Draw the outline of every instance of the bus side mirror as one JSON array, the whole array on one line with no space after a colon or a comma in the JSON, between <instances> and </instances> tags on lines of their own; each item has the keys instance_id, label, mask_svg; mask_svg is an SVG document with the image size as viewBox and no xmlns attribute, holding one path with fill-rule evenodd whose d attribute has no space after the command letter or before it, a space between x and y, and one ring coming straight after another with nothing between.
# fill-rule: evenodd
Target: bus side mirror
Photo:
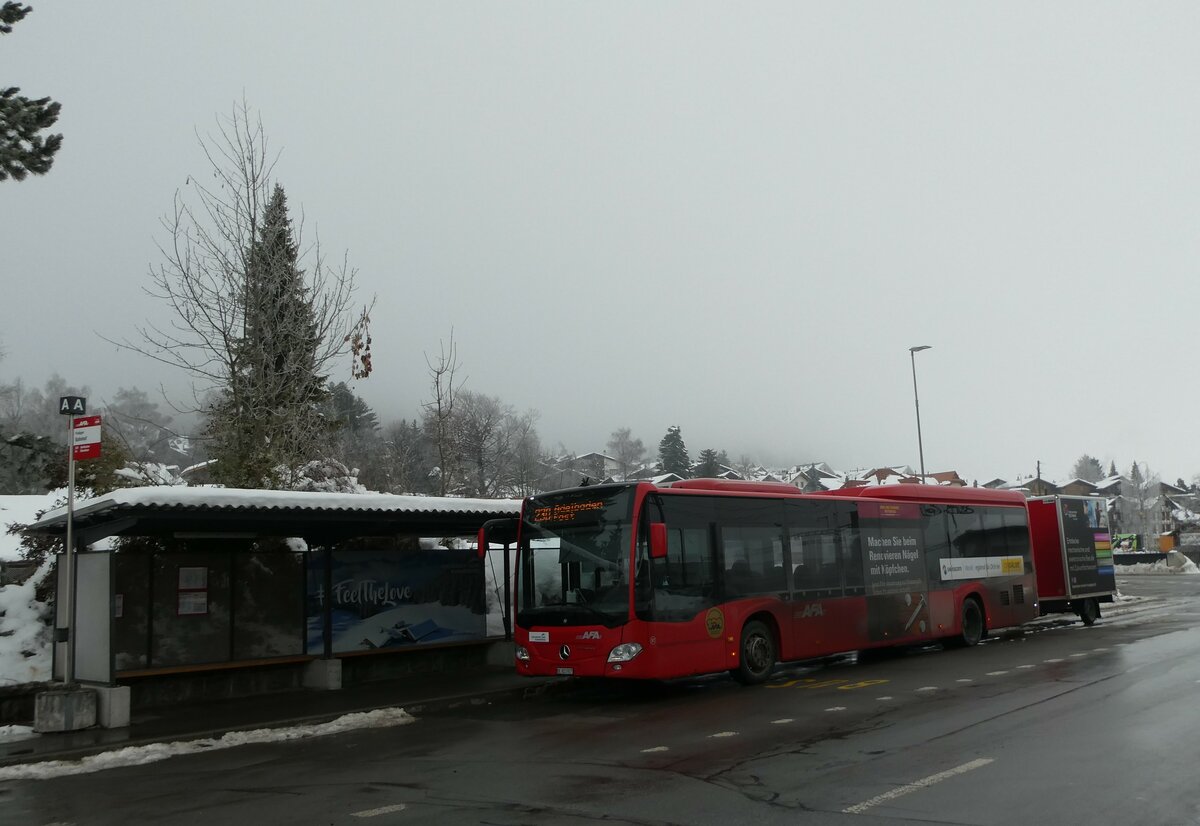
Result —
<instances>
[{"instance_id":1,"label":"bus side mirror","mask_svg":"<svg viewBox=\"0 0 1200 826\"><path fill-rule=\"evenodd\" d=\"M477 555L480 559L484 559L491 543L502 544L506 547L515 542L518 522L514 519L493 519L484 523L479 530L477 541Z\"/></svg>"},{"instance_id":2,"label":"bus side mirror","mask_svg":"<svg viewBox=\"0 0 1200 826\"><path fill-rule=\"evenodd\" d=\"M653 559L662 559L667 557L667 527L665 523L650 523L650 557Z\"/></svg>"}]
</instances>

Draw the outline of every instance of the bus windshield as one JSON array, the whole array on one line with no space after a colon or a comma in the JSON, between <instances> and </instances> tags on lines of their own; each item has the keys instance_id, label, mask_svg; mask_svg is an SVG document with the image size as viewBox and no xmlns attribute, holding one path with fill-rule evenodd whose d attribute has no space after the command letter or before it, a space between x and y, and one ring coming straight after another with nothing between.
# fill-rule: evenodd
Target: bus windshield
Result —
<instances>
[{"instance_id":1,"label":"bus windshield","mask_svg":"<svg viewBox=\"0 0 1200 826\"><path fill-rule=\"evenodd\" d=\"M611 628L627 622L629 613L629 567L634 486L591 487L533 497L527 500L522 518L517 601L517 623L526 628L536 625L603 625Z\"/></svg>"}]
</instances>

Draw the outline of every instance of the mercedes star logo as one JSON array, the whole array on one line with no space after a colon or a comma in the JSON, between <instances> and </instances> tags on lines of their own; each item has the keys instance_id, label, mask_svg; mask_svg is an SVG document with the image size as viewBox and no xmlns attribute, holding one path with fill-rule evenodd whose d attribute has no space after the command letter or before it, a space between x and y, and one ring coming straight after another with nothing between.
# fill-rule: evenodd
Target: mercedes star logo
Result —
<instances>
[{"instance_id":1,"label":"mercedes star logo","mask_svg":"<svg viewBox=\"0 0 1200 826\"><path fill-rule=\"evenodd\" d=\"M560 659L567 660L570 656L570 647L565 644L561 646L559 653Z\"/></svg>"}]
</instances>

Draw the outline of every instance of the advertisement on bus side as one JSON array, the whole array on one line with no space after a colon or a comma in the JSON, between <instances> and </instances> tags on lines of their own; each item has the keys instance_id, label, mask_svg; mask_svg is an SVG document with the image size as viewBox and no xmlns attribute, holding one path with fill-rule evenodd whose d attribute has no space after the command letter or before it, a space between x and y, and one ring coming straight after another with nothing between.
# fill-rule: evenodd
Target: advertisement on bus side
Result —
<instances>
[{"instance_id":1,"label":"advertisement on bus side","mask_svg":"<svg viewBox=\"0 0 1200 826\"><path fill-rule=\"evenodd\" d=\"M874 641L893 641L910 637L923 638L929 630L929 609L923 533L919 506L911 503L877 503L859 502L858 507L860 528L865 560L865 581L867 597L868 635Z\"/></svg>"},{"instance_id":2,"label":"advertisement on bus side","mask_svg":"<svg viewBox=\"0 0 1200 826\"><path fill-rule=\"evenodd\" d=\"M1059 501L1066 568L1071 594L1082 594L1114 591L1116 587L1111 536L1109 532L1108 516L1102 500L1095 500L1063 497Z\"/></svg>"}]
</instances>

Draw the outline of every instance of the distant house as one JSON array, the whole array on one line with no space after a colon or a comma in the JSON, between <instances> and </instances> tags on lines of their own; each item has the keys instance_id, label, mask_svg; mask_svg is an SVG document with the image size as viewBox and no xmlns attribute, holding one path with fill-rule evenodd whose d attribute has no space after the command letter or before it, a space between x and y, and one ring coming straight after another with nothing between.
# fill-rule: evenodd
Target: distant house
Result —
<instances>
[{"instance_id":1,"label":"distant house","mask_svg":"<svg viewBox=\"0 0 1200 826\"><path fill-rule=\"evenodd\" d=\"M1056 494L1060 492L1058 486L1047 480L1040 478L1029 478L1021 482L1022 486L1029 491L1032 496L1047 496Z\"/></svg>"},{"instance_id":2,"label":"distant house","mask_svg":"<svg viewBox=\"0 0 1200 826\"><path fill-rule=\"evenodd\" d=\"M856 481L860 481L865 484L874 485L894 484L914 480L915 478L910 470L906 468L902 470L895 467L879 467L862 474Z\"/></svg>"},{"instance_id":3,"label":"distant house","mask_svg":"<svg viewBox=\"0 0 1200 826\"><path fill-rule=\"evenodd\" d=\"M1080 478L1073 478L1059 487L1059 491L1062 495L1077 496L1091 496L1098 495L1096 484Z\"/></svg>"},{"instance_id":4,"label":"distant house","mask_svg":"<svg viewBox=\"0 0 1200 826\"><path fill-rule=\"evenodd\" d=\"M926 484L929 479L933 479L937 485L964 487L967 486L967 482L955 470L931 473L926 475Z\"/></svg>"},{"instance_id":5,"label":"distant house","mask_svg":"<svg viewBox=\"0 0 1200 826\"><path fill-rule=\"evenodd\" d=\"M788 483L806 492L813 492L841 487L843 480L823 463L819 465L814 464L807 467L797 468L789 475Z\"/></svg>"},{"instance_id":6,"label":"distant house","mask_svg":"<svg viewBox=\"0 0 1200 826\"><path fill-rule=\"evenodd\" d=\"M570 467L585 473L594 481L615 480L621 477L621 464L614 458L600 453L592 452L572 458L570 462Z\"/></svg>"},{"instance_id":7,"label":"distant house","mask_svg":"<svg viewBox=\"0 0 1200 826\"><path fill-rule=\"evenodd\" d=\"M655 464L642 467L630 473L627 478L631 481L644 480L651 480L663 473L662 468L660 464Z\"/></svg>"},{"instance_id":8,"label":"distant house","mask_svg":"<svg viewBox=\"0 0 1200 826\"><path fill-rule=\"evenodd\" d=\"M857 481L863 484L873 485L896 484L932 484L944 486L966 486L967 482L954 470L928 473L923 477L918 473L914 473L911 468L881 467L872 470L864 474L857 480L848 480L845 487L861 486L850 484L851 481Z\"/></svg>"}]
</instances>

